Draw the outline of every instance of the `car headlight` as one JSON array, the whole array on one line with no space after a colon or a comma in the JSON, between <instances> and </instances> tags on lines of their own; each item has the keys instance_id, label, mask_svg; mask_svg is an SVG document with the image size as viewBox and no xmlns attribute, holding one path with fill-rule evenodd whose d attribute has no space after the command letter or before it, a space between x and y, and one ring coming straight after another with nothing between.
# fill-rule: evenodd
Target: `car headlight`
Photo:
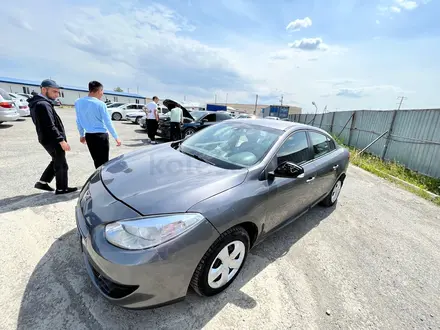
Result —
<instances>
[{"instance_id":1,"label":"car headlight","mask_svg":"<svg viewBox=\"0 0 440 330\"><path fill-rule=\"evenodd\" d=\"M131 250L138 250L150 248L156 246L172 239L184 233L205 219L200 213L183 213L181 214L175 214L156 216L150 216L138 219L126 220L114 222L106 225L105 230L105 235L108 242L120 248Z\"/></svg>"}]
</instances>

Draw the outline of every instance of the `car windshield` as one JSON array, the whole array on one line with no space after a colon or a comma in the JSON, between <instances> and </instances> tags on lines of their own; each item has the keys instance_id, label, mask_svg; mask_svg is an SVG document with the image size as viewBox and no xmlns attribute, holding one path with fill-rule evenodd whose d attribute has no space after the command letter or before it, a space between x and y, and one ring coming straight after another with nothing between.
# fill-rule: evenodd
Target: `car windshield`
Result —
<instances>
[{"instance_id":1,"label":"car windshield","mask_svg":"<svg viewBox=\"0 0 440 330\"><path fill-rule=\"evenodd\" d=\"M197 121L198 120L206 114L208 113L205 111L191 111L190 113L193 118Z\"/></svg>"},{"instance_id":2,"label":"car windshield","mask_svg":"<svg viewBox=\"0 0 440 330\"><path fill-rule=\"evenodd\" d=\"M233 169L248 167L256 164L261 161L284 131L257 125L250 125L246 123L230 123L224 122L212 126L202 130L187 139L181 144L180 149L183 152L201 160L204 160L216 166L224 168Z\"/></svg>"},{"instance_id":3,"label":"car windshield","mask_svg":"<svg viewBox=\"0 0 440 330\"><path fill-rule=\"evenodd\" d=\"M11 96L6 92L2 89L0 89L0 96L5 100L12 100Z\"/></svg>"},{"instance_id":4,"label":"car windshield","mask_svg":"<svg viewBox=\"0 0 440 330\"><path fill-rule=\"evenodd\" d=\"M112 104L106 107L110 108L113 108L118 107L124 104L125 103L115 103L113 104Z\"/></svg>"}]
</instances>

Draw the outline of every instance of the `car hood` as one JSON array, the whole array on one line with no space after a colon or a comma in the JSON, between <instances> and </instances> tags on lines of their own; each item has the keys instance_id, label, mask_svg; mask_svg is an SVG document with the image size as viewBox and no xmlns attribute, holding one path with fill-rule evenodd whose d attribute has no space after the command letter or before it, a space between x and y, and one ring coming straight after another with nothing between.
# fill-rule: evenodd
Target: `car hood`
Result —
<instances>
[{"instance_id":1,"label":"car hood","mask_svg":"<svg viewBox=\"0 0 440 330\"><path fill-rule=\"evenodd\" d=\"M214 195L218 194L242 183L246 177L248 171L246 169L232 170L223 169L197 160L176 150L168 143L161 145L138 150L118 157L104 165L101 171L101 178L104 184L113 196L127 205L144 215L185 212L195 204Z\"/></svg>"},{"instance_id":2,"label":"car hood","mask_svg":"<svg viewBox=\"0 0 440 330\"><path fill-rule=\"evenodd\" d=\"M193 118L188 110L179 104L179 103L169 99L167 99L162 102L164 106L168 108L169 111L178 105L180 105L181 108L183 113L183 117L186 117L194 121L194 118Z\"/></svg>"}]
</instances>

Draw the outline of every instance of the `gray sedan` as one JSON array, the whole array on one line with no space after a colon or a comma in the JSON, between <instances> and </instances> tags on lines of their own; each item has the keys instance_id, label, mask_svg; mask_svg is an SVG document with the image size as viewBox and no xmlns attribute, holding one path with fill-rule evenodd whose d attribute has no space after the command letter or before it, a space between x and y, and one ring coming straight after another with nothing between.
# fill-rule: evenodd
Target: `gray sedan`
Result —
<instances>
[{"instance_id":1,"label":"gray sedan","mask_svg":"<svg viewBox=\"0 0 440 330\"><path fill-rule=\"evenodd\" d=\"M76 210L79 242L89 276L100 292L110 301L127 308L142 308L155 307L184 299L190 285L199 295L212 296L226 289L234 280L242 268L251 249L268 235L293 221L319 203L325 206L335 205L345 179L349 158L349 152L340 146L325 132L316 128L291 122L260 119L233 119L209 127L184 140L141 149L115 158L98 169L85 184L81 192Z\"/></svg>"}]
</instances>

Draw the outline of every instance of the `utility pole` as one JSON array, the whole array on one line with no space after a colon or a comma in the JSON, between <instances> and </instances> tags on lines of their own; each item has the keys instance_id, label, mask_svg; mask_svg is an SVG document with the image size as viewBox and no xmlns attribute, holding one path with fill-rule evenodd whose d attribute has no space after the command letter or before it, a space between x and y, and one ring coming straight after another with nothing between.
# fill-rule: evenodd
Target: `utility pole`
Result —
<instances>
[{"instance_id":1,"label":"utility pole","mask_svg":"<svg viewBox=\"0 0 440 330\"><path fill-rule=\"evenodd\" d=\"M400 99L400 102L397 110L394 110L390 125L389 130L385 133L387 133L384 148L381 157L382 162L384 159L385 161L387 151L388 149L390 140L392 136L392 132L394 127L395 120L398 112L401 108L403 101L407 97L401 96L396 99Z\"/></svg>"},{"instance_id":2,"label":"utility pole","mask_svg":"<svg viewBox=\"0 0 440 330\"><path fill-rule=\"evenodd\" d=\"M254 115L256 115L257 108L258 98L258 94L256 94L255 106L254 111Z\"/></svg>"},{"instance_id":3,"label":"utility pole","mask_svg":"<svg viewBox=\"0 0 440 330\"><path fill-rule=\"evenodd\" d=\"M280 98L281 107L283 104L283 95L281 95L281 100Z\"/></svg>"}]
</instances>

